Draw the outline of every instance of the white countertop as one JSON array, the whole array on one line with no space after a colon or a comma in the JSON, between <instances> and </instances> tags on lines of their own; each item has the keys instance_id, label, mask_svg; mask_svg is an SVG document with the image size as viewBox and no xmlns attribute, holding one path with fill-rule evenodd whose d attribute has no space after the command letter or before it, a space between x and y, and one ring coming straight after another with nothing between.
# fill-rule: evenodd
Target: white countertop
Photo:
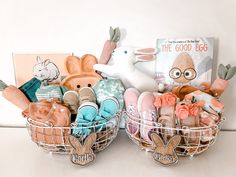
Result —
<instances>
[{"instance_id":1,"label":"white countertop","mask_svg":"<svg viewBox=\"0 0 236 177\"><path fill-rule=\"evenodd\" d=\"M196 177L220 177L224 176L231 177L235 176L236 172L236 132L220 132L219 136L216 142L209 150L202 154L193 158L185 157L180 158L177 165L169 167L164 167L160 165L152 159L152 154L141 150L129 139L124 130L120 131L115 141L105 150L99 153L94 163L84 167L80 167L71 163L68 155L54 155L47 153L38 147L31 141L27 131L25 128L0 128L0 137L2 142L0 148L0 177L75 177L101 177L124 176L147 177L167 176L170 177Z\"/></svg>"}]
</instances>

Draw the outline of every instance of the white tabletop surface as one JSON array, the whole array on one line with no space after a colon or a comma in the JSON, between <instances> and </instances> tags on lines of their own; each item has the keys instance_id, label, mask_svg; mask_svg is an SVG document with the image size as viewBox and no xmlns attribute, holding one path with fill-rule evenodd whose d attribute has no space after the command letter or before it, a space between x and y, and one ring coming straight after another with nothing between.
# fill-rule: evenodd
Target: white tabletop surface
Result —
<instances>
[{"instance_id":1,"label":"white tabletop surface","mask_svg":"<svg viewBox=\"0 0 236 177\"><path fill-rule=\"evenodd\" d=\"M127 137L124 130L120 131L115 141L105 150L97 155L94 163L82 168L71 163L68 155L54 155L47 153L38 147L31 141L27 131L25 128L0 128L0 137L2 142L0 148L0 177L75 177L102 177L123 176L148 177L155 177L159 176L174 177L206 177L221 177L225 176L230 177L235 177L236 171L236 132L221 132L216 142L209 150L202 154L193 158L185 157L180 158L177 165L169 167L163 167L153 160L151 154L141 150Z\"/></svg>"}]
</instances>

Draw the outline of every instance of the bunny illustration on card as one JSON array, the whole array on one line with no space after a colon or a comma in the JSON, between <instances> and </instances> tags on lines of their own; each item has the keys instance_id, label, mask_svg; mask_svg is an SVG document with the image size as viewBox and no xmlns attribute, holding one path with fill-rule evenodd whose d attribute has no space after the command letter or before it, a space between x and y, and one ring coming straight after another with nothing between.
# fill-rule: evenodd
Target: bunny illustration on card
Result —
<instances>
[{"instance_id":1,"label":"bunny illustration on card","mask_svg":"<svg viewBox=\"0 0 236 177\"><path fill-rule=\"evenodd\" d=\"M88 54L81 57L81 58L74 56L70 56L66 58L65 62L65 66L67 71L69 75L61 82L61 86L62 85L66 87L70 90L78 91L83 87L92 87L98 81L102 79L102 77L98 74L97 74L93 68L93 65L97 64L97 60L95 56Z\"/></svg>"},{"instance_id":2,"label":"bunny illustration on card","mask_svg":"<svg viewBox=\"0 0 236 177\"><path fill-rule=\"evenodd\" d=\"M175 151L175 149L178 145L180 143L181 137L178 135L173 136L169 141L165 144L160 136L156 133L152 133L151 136L153 142L155 147L153 156L154 160L155 160L164 165L170 165L178 162L178 157Z\"/></svg>"},{"instance_id":3,"label":"bunny illustration on card","mask_svg":"<svg viewBox=\"0 0 236 177\"><path fill-rule=\"evenodd\" d=\"M112 54L113 61L113 65L97 64L95 64L93 68L96 70L106 74L111 77L115 78L119 78L122 81L126 88L132 87L136 88L140 91L157 91L157 84L153 77L149 76L143 72L142 72L135 67L135 64L138 62L151 61L155 59L155 55L158 51L154 48L138 48L136 49L132 47L125 47L124 46L116 48Z\"/></svg>"},{"instance_id":4,"label":"bunny illustration on card","mask_svg":"<svg viewBox=\"0 0 236 177\"><path fill-rule=\"evenodd\" d=\"M37 57L37 64L34 65L33 70L33 76L36 78L41 81L45 81L50 82L55 80L59 77L60 73L60 72L57 66L52 62L48 59L47 59L43 61L41 59L38 55Z\"/></svg>"},{"instance_id":5,"label":"bunny illustration on card","mask_svg":"<svg viewBox=\"0 0 236 177\"><path fill-rule=\"evenodd\" d=\"M95 155L92 149L92 147L96 141L97 136L96 133L92 133L86 138L83 144L75 137L71 135L70 137L69 135L69 142L72 147L73 147L73 151L71 155L71 159L72 163L77 164L83 166L87 164L92 162L95 158Z\"/></svg>"}]
</instances>

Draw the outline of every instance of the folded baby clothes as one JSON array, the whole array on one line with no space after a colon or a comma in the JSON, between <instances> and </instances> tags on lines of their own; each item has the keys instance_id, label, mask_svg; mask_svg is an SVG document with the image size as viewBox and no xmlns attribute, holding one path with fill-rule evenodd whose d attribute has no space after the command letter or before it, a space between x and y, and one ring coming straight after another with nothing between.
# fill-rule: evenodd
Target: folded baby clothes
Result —
<instances>
[{"instance_id":1,"label":"folded baby clothes","mask_svg":"<svg viewBox=\"0 0 236 177\"><path fill-rule=\"evenodd\" d=\"M63 100L64 102L68 107L73 115L77 114L77 112L79 105L79 96L77 92L75 91L70 90L66 92L65 93L63 96Z\"/></svg>"},{"instance_id":2,"label":"folded baby clothes","mask_svg":"<svg viewBox=\"0 0 236 177\"><path fill-rule=\"evenodd\" d=\"M35 94L38 89L38 87L39 89L41 85L41 81L35 78L33 78L18 88L25 94L25 96L30 100L28 101L34 102L38 101L36 96Z\"/></svg>"},{"instance_id":3,"label":"folded baby clothes","mask_svg":"<svg viewBox=\"0 0 236 177\"><path fill-rule=\"evenodd\" d=\"M196 102L200 104L202 104L204 110L205 110L210 113L215 114L222 113L223 109L224 109L224 105L221 103L214 97L210 95L199 90L197 90L185 96L186 101L187 100L191 100L192 102Z\"/></svg>"},{"instance_id":4,"label":"folded baby clothes","mask_svg":"<svg viewBox=\"0 0 236 177\"><path fill-rule=\"evenodd\" d=\"M59 100L63 100L63 96L66 91L68 91L68 89L66 87L58 85L50 85L44 86L42 85L41 87L37 89L36 94L37 100L39 101L45 99L49 99L58 98Z\"/></svg>"},{"instance_id":5,"label":"folded baby clothes","mask_svg":"<svg viewBox=\"0 0 236 177\"><path fill-rule=\"evenodd\" d=\"M73 129L73 135L78 136L83 135L81 136L86 136L90 134L93 129L94 128L93 123L98 113L98 107L96 103L96 97L94 92L92 88L88 87L84 87L79 90L79 101L80 105L77 112L78 112L75 122L75 126Z\"/></svg>"},{"instance_id":6,"label":"folded baby clothes","mask_svg":"<svg viewBox=\"0 0 236 177\"><path fill-rule=\"evenodd\" d=\"M120 106L119 107L119 111L122 111L124 107L124 96L125 89L122 83L119 79L105 79L98 81L93 87L93 89L96 95L98 104L100 104L108 97L115 97L118 101ZM121 117L120 124L120 128L125 128L125 121L124 117Z\"/></svg>"},{"instance_id":7,"label":"folded baby clothes","mask_svg":"<svg viewBox=\"0 0 236 177\"><path fill-rule=\"evenodd\" d=\"M63 105L59 102L54 100L50 101L44 100L39 101L41 102L34 103L30 103L28 110L30 118L31 118L31 125L30 127L32 140L38 142L48 144L68 144L68 137L70 133L70 122L71 124L70 116L71 114L68 108Z\"/></svg>"},{"instance_id":8,"label":"folded baby clothes","mask_svg":"<svg viewBox=\"0 0 236 177\"><path fill-rule=\"evenodd\" d=\"M96 85L93 86L93 91L94 89L97 99L97 101L100 105L102 101L103 101L108 97L115 97L118 101L120 106L120 110L122 110L124 106L124 99L123 97L125 89L123 85L120 80L116 79L104 79L97 82Z\"/></svg>"}]
</instances>

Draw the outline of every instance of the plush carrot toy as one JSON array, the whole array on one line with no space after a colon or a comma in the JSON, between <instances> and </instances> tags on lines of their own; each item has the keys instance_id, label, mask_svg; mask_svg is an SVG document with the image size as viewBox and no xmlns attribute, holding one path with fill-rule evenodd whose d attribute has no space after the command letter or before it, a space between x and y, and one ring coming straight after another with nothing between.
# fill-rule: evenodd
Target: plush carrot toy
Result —
<instances>
[{"instance_id":1,"label":"plush carrot toy","mask_svg":"<svg viewBox=\"0 0 236 177\"><path fill-rule=\"evenodd\" d=\"M0 91L2 91L2 96L9 101L18 107L22 110L23 110L23 111L27 109L29 104L30 104L30 101L28 99L21 90L16 87L11 85L9 86L2 81L0 79Z\"/></svg>"},{"instance_id":2,"label":"plush carrot toy","mask_svg":"<svg viewBox=\"0 0 236 177\"><path fill-rule=\"evenodd\" d=\"M230 79L236 74L236 66L232 67L231 66L230 64L229 64L225 66L222 64L220 64L218 70L218 74L219 78L214 81L210 88L210 89L213 93L215 97L220 97L227 87Z\"/></svg>"},{"instance_id":3,"label":"plush carrot toy","mask_svg":"<svg viewBox=\"0 0 236 177\"><path fill-rule=\"evenodd\" d=\"M106 40L105 44L104 44L102 52L98 63L101 64L107 64L109 60L111 57L111 55L114 49L116 48L117 44L117 43L120 39L120 31L119 27L118 27L114 29L111 26L109 31L110 33L110 39L108 40Z\"/></svg>"}]
</instances>

